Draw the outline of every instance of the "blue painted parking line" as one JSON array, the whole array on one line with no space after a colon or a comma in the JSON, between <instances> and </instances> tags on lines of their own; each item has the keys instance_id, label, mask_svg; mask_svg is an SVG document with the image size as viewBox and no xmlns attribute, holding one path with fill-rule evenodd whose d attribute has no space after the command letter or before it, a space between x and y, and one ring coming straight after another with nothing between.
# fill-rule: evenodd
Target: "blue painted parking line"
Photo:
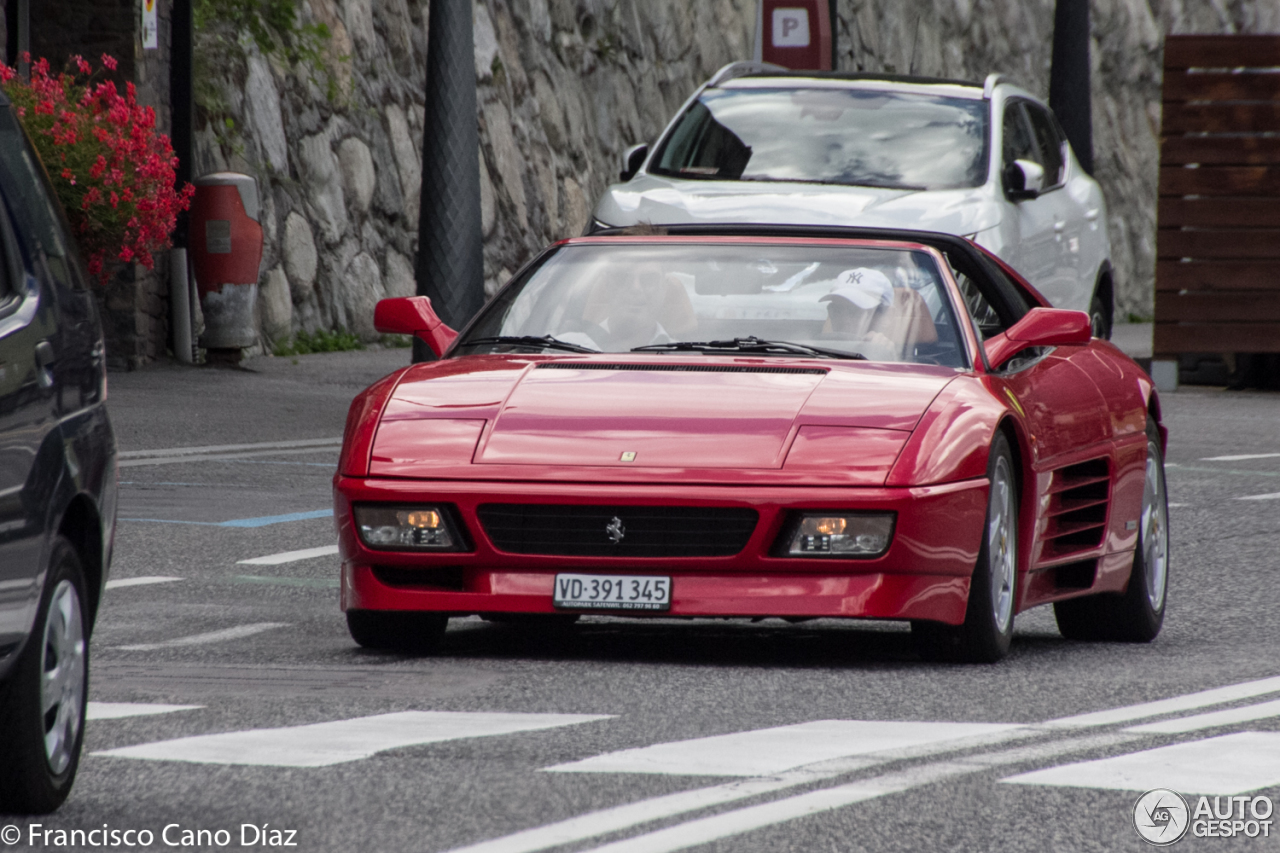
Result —
<instances>
[{"instance_id":1,"label":"blue painted parking line","mask_svg":"<svg viewBox=\"0 0 1280 853\"><path fill-rule=\"evenodd\" d=\"M332 517L332 508L314 511L293 513L280 515L234 520L222 522L220 526L228 527L253 528L294 521Z\"/></svg>"},{"instance_id":2,"label":"blue painted parking line","mask_svg":"<svg viewBox=\"0 0 1280 853\"><path fill-rule=\"evenodd\" d=\"M123 518L118 520L124 522L137 522L160 523L241 528L257 528L282 523L331 517L332 509L319 510L251 518L230 520L222 522L212 522L160 519L152 518Z\"/></svg>"}]
</instances>

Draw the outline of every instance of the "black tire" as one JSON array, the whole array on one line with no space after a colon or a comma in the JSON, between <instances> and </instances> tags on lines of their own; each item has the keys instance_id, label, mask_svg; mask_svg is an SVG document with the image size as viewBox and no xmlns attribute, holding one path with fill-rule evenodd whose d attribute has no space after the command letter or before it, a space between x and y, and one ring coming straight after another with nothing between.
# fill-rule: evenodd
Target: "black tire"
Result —
<instances>
[{"instance_id":1,"label":"black tire","mask_svg":"<svg viewBox=\"0 0 1280 853\"><path fill-rule=\"evenodd\" d=\"M1112 330L1111 312L1100 294L1095 294L1092 299L1089 312L1093 337L1110 341Z\"/></svg>"},{"instance_id":2,"label":"black tire","mask_svg":"<svg viewBox=\"0 0 1280 853\"><path fill-rule=\"evenodd\" d=\"M19 658L0 688L0 814L47 814L56 810L65 800L73 785L82 748L88 683L90 616L86 606L84 574L77 553L68 541L58 536L54 541L50 562L33 629ZM60 735L46 747L46 736ZM51 700L49 713L41 707ZM46 684L46 673L51 676L52 684Z\"/></svg>"},{"instance_id":3,"label":"black tire","mask_svg":"<svg viewBox=\"0 0 1280 853\"><path fill-rule=\"evenodd\" d=\"M1097 594L1055 603L1055 615L1061 635L1071 640L1144 643L1153 641L1161 630L1167 605L1169 541L1167 515L1167 492L1159 434L1154 421L1149 419L1147 424L1148 454L1147 478L1132 571L1125 592Z\"/></svg>"},{"instance_id":4,"label":"black tire","mask_svg":"<svg viewBox=\"0 0 1280 853\"><path fill-rule=\"evenodd\" d=\"M375 650L427 654L439 649L447 628L448 616L444 614L415 612L350 610L346 614L348 629L353 639L362 647Z\"/></svg>"},{"instance_id":5,"label":"black tire","mask_svg":"<svg viewBox=\"0 0 1280 853\"><path fill-rule=\"evenodd\" d=\"M921 620L912 622L912 643L917 653L925 660L976 663L995 663L1009 652L1013 629L1016 596L1019 513L1018 486L1014 461L1008 440L1003 433L997 432L990 450L987 473L991 486L982 542L971 582L964 624L954 626Z\"/></svg>"}]
</instances>

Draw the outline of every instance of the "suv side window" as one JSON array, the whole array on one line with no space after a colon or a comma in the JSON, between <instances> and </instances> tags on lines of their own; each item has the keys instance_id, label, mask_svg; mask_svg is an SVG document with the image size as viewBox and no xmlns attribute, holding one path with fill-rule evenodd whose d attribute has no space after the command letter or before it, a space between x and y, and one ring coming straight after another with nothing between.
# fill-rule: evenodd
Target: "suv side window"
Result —
<instances>
[{"instance_id":1,"label":"suv side window","mask_svg":"<svg viewBox=\"0 0 1280 853\"><path fill-rule=\"evenodd\" d=\"M1056 124L1048 113L1038 104L1027 103L1025 106L1040 152L1038 160L1044 168L1046 188L1062 184L1065 179L1065 160L1063 146L1065 141L1060 134Z\"/></svg>"},{"instance_id":2,"label":"suv side window","mask_svg":"<svg viewBox=\"0 0 1280 853\"><path fill-rule=\"evenodd\" d=\"M1040 163L1041 158L1023 113L1023 102L1011 100L1006 103L1003 124L1003 165L1007 166L1019 159Z\"/></svg>"}]
</instances>

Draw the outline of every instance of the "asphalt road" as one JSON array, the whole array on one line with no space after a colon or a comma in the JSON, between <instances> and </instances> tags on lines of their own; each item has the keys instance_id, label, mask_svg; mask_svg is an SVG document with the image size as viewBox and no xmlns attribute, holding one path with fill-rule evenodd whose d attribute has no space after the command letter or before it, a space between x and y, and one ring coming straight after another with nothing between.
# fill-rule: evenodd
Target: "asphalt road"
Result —
<instances>
[{"instance_id":1,"label":"asphalt road","mask_svg":"<svg viewBox=\"0 0 1280 853\"><path fill-rule=\"evenodd\" d=\"M328 553L253 563L240 561L333 545L329 486L348 402L361 387L407 360L406 350L258 360L248 371L160 367L111 376L109 403L125 457L116 558L92 648L91 713L79 781L60 813L40 819L0 817L0 840L13 849L265 849L269 842L309 851L449 851L469 847L494 853L530 850L699 851L1145 850L1131 819L1141 789L1161 787L1280 798L1280 548L1280 395L1186 389L1166 396L1173 563L1168 617L1160 639L1148 646L1067 642L1045 608L1019 615L1011 656L996 666L929 665L914 658L902 626L828 620L804 624L587 618L574 628L547 634L471 620L453 622L441 654L423 659L364 652L349 639L337 603L336 558ZM1280 814L1269 839L1184 838L1178 850L1280 850ZM66 832L103 829L152 833L150 845L76 843Z\"/></svg>"}]
</instances>

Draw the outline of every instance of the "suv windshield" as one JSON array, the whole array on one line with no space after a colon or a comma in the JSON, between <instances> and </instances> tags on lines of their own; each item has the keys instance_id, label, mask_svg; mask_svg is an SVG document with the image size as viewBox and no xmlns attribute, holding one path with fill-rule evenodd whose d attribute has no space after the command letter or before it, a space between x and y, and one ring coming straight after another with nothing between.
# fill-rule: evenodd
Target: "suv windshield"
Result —
<instances>
[{"instance_id":1,"label":"suv windshield","mask_svg":"<svg viewBox=\"0 0 1280 853\"><path fill-rule=\"evenodd\" d=\"M653 242L630 241L569 244L548 255L539 266L513 283L488 306L458 344L457 353L589 351L703 354L728 352L799 357L838 357L966 367L943 282L934 257L925 251L858 246L751 243Z\"/></svg>"},{"instance_id":2,"label":"suv windshield","mask_svg":"<svg viewBox=\"0 0 1280 853\"><path fill-rule=\"evenodd\" d=\"M978 186L986 181L988 136L986 101L893 91L838 88L709 88L680 119L654 158L651 173L688 179L810 182L906 189L946 189Z\"/></svg>"}]
</instances>

